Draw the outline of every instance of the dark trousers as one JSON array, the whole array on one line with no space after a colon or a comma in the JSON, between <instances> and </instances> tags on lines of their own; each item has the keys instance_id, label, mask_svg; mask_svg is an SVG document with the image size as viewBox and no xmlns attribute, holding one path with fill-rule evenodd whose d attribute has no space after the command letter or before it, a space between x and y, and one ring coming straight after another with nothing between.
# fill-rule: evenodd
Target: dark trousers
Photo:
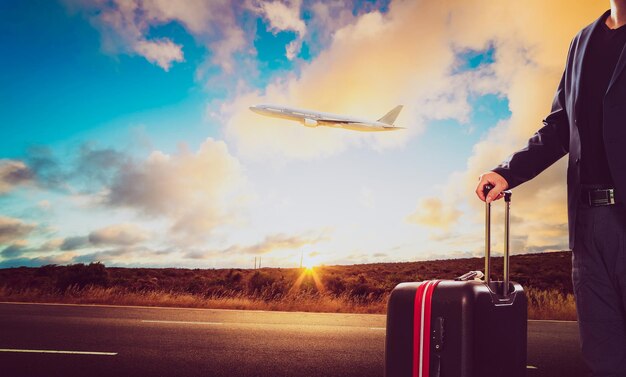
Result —
<instances>
[{"instance_id":1,"label":"dark trousers","mask_svg":"<svg viewBox=\"0 0 626 377\"><path fill-rule=\"evenodd\" d=\"M626 208L621 205L594 207L581 204L577 213L575 246L573 252L573 263L572 274L578 317L583 359L591 370L593 377L626 377Z\"/></svg>"}]
</instances>

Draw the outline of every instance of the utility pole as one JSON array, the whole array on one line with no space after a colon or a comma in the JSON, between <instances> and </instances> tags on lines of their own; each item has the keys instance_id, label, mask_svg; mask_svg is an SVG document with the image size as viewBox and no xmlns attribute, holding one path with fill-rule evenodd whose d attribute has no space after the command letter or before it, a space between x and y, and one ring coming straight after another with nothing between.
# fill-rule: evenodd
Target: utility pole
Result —
<instances>
[{"instance_id":1,"label":"utility pole","mask_svg":"<svg viewBox=\"0 0 626 377\"><path fill-rule=\"evenodd\" d=\"M261 258L259 255L259 266L258 266L260 270L261 266Z\"/></svg>"},{"instance_id":2,"label":"utility pole","mask_svg":"<svg viewBox=\"0 0 626 377\"><path fill-rule=\"evenodd\" d=\"M301 252L300 268L301 270L303 267L303 252Z\"/></svg>"},{"instance_id":3,"label":"utility pole","mask_svg":"<svg viewBox=\"0 0 626 377\"><path fill-rule=\"evenodd\" d=\"M254 269L258 268L257 267L257 257L255 257L254 260Z\"/></svg>"}]
</instances>

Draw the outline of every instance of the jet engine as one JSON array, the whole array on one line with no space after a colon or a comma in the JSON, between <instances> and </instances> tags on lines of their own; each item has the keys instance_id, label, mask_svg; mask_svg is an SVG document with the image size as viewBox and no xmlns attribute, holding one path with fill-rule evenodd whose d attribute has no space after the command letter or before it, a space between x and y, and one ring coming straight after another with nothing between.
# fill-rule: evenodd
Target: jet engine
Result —
<instances>
[{"instance_id":1,"label":"jet engine","mask_svg":"<svg viewBox=\"0 0 626 377\"><path fill-rule=\"evenodd\" d=\"M309 127L316 127L318 126L318 122L317 121L313 119L305 118L303 121L304 126Z\"/></svg>"}]
</instances>

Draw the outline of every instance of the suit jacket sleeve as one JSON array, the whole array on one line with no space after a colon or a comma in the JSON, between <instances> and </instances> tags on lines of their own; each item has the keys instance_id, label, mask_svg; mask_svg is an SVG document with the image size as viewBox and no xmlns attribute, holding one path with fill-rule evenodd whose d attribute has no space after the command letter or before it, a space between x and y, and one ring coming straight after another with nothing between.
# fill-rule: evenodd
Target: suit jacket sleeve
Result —
<instances>
[{"instance_id":1,"label":"suit jacket sleeve","mask_svg":"<svg viewBox=\"0 0 626 377\"><path fill-rule=\"evenodd\" d=\"M527 145L510 156L493 170L505 178L511 189L533 178L569 152L569 123L565 103L564 83L565 77L564 72L554 98L550 114L543 121L544 126L535 133L528 141Z\"/></svg>"}]
</instances>

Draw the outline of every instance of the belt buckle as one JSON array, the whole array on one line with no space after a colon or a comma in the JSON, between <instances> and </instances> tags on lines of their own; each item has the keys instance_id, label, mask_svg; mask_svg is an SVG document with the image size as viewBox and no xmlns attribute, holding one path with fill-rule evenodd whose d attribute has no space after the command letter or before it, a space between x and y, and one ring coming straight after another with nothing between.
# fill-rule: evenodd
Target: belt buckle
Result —
<instances>
[{"instance_id":1,"label":"belt buckle","mask_svg":"<svg viewBox=\"0 0 626 377\"><path fill-rule=\"evenodd\" d=\"M589 206L604 206L616 204L615 203L614 189L594 189L588 191Z\"/></svg>"}]
</instances>

